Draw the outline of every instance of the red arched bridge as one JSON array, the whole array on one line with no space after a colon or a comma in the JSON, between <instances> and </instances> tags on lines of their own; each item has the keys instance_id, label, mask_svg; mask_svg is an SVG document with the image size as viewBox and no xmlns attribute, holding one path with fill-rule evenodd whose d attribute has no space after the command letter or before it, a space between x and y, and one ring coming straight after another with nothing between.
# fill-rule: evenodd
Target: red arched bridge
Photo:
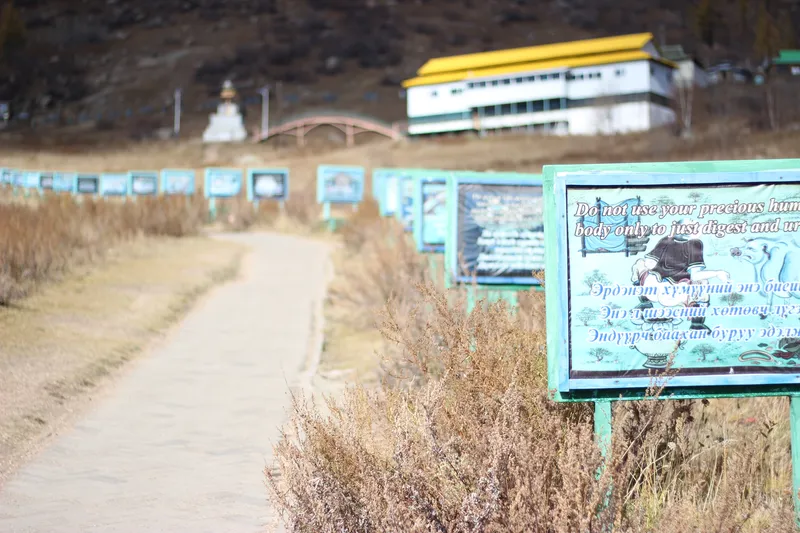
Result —
<instances>
[{"instance_id":1,"label":"red arched bridge","mask_svg":"<svg viewBox=\"0 0 800 533\"><path fill-rule=\"evenodd\" d=\"M391 124L371 117L344 112L334 111L321 111L291 117L274 126L270 127L265 135L261 130L256 133L256 142L261 142L280 135L295 136L298 146L304 146L306 141L306 135L319 126L330 126L341 131L344 135L348 146L355 145L355 136L362 133L374 133L395 140L399 140L405 136L405 129L399 121Z\"/></svg>"}]
</instances>

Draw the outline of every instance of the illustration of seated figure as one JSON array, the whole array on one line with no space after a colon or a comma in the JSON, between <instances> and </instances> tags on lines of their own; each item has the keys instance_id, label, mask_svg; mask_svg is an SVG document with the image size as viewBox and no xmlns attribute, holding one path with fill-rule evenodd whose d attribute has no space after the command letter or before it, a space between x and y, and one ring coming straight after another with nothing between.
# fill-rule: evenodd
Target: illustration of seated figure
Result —
<instances>
[{"instance_id":1,"label":"illustration of seated figure","mask_svg":"<svg viewBox=\"0 0 800 533\"><path fill-rule=\"evenodd\" d=\"M705 284L716 278L725 284L730 280L727 271L706 269L703 250L703 242L699 239L699 225L688 219L683 219L679 223L687 232L671 237L663 237L645 257L638 260L632 266L632 284L647 287L662 287L683 284ZM709 295L705 293L698 297L680 292L674 294L659 289L653 294L639 296L640 302L635 309L644 310L652 308L655 301L666 308L681 305L688 307L708 307L710 303ZM705 316L691 318L691 329L711 331L705 323ZM693 230L698 233L689 233Z\"/></svg>"}]
</instances>

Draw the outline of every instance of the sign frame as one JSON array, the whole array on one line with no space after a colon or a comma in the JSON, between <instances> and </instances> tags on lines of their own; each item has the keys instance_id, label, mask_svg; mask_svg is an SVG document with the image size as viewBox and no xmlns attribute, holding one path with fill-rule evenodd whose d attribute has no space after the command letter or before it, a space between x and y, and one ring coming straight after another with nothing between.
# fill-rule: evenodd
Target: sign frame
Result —
<instances>
[{"instance_id":1,"label":"sign frame","mask_svg":"<svg viewBox=\"0 0 800 533\"><path fill-rule=\"evenodd\" d=\"M196 190L196 171L193 169L164 168L160 172L159 193L168 196L191 196L195 194ZM176 175L179 173L189 175L191 185L188 191L175 193L171 192L167 192L168 188L167 185L170 175Z\"/></svg>"},{"instance_id":2,"label":"sign frame","mask_svg":"<svg viewBox=\"0 0 800 533\"><path fill-rule=\"evenodd\" d=\"M74 183L73 190L74 194L82 196L99 196L101 193L101 174L95 173L85 173L77 172L73 174L74 178ZM96 182L97 186L95 192L91 193L84 192L80 191L78 186L79 182L83 179L88 179L93 178Z\"/></svg>"},{"instance_id":3,"label":"sign frame","mask_svg":"<svg viewBox=\"0 0 800 533\"><path fill-rule=\"evenodd\" d=\"M698 162L607 164L589 165L549 165L544 167L546 250L546 271L556 273L548 278L547 307L548 384L555 401L638 400L645 398L648 386L652 384L652 378L635 378L649 382L620 380L617 387L592 388L589 382L579 388L570 383L568 366L569 362L568 338L569 320L568 269L559 267L567 264L566 234L567 192L568 186L627 185L644 186L680 184L711 184L800 182L800 180L783 180L778 174L787 171L800 172L800 159L776 160L706 161ZM715 375L709 384L692 377L671 377L662 397L666 399L696 399L729 397L800 396L800 368L795 383L745 383L741 379ZM773 171L776 179L753 181L755 172L767 173ZM674 176L676 180L654 182L652 174ZM712 180L709 176L716 173L724 174L724 179Z\"/></svg>"},{"instance_id":4,"label":"sign frame","mask_svg":"<svg viewBox=\"0 0 800 533\"><path fill-rule=\"evenodd\" d=\"M449 234L447 206L448 191L447 186L452 172L440 170L421 170L415 171L412 175L414 190L412 202L412 231L416 245L417 251L423 253L444 253L446 240ZM424 186L429 184L443 185L445 189L445 242L439 245L428 244L424 242Z\"/></svg>"},{"instance_id":5,"label":"sign frame","mask_svg":"<svg viewBox=\"0 0 800 533\"><path fill-rule=\"evenodd\" d=\"M76 177L78 173L74 172L63 172L53 171L53 192L60 192L75 193ZM68 183L70 184L68 188L57 187L55 186L60 183Z\"/></svg>"},{"instance_id":6,"label":"sign frame","mask_svg":"<svg viewBox=\"0 0 800 533\"><path fill-rule=\"evenodd\" d=\"M100 179L99 184L98 195L105 197L126 197L130 194L131 188L128 173L118 172L109 172L100 174ZM121 193L107 193L105 189L105 182L108 177L112 177L124 182L125 188L125 192Z\"/></svg>"},{"instance_id":7,"label":"sign frame","mask_svg":"<svg viewBox=\"0 0 800 533\"><path fill-rule=\"evenodd\" d=\"M534 279L514 282L517 278L506 279L478 278L458 276L458 184L515 185L524 185L542 188L544 194L542 174L534 174L502 173L488 172L454 172L448 183L447 205L448 219L448 234L445 247L445 265L447 272L446 280L453 284L467 284L474 283L480 287L493 290L516 292L530 290L543 290L542 281ZM547 231L545 226L545 248Z\"/></svg>"},{"instance_id":8,"label":"sign frame","mask_svg":"<svg viewBox=\"0 0 800 533\"><path fill-rule=\"evenodd\" d=\"M247 198L249 202L272 201L285 202L289 199L290 179L290 173L289 168L283 167L273 167L271 168L248 168L246 173L247 183ZM255 188L253 180L255 174L260 173L283 174L283 179L284 187L282 196L266 197L256 197L255 192Z\"/></svg>"},{"instance_id":9,"label":"sign frame","mask_svg":"<svg viewBox=\"0 0 800 533\"><path fill-rule=\"evenodd\" d=\"M330 165L318 165L316 174L317 182L317 204L327 204L352 205L354 206L363 202L364 197L366 180L366 169L362 166ZM337 171L350 173L355 172L360 176L359 187L359 194L357 199L351 200L332 200L325 197L325 189L324 185L323 174L327 172L337 172Z\"/></svg>"},{"instance_id":10,"label":"sign frame","mask_svg":"<svg viewBox=\"0 0 800 533\"><path fill-rule=\"evenodd\" d=\"M405 232L413 232L414 224L414 175L418 172L425 172L427 169L402 169L397 178L396 188L397 200L397 207L393 217L402 225ZM409 208L411 212L410 216L411 220L406 224L404 220L404 211L406 198L410 203ZM407 185L411 187L409 196L405 194Z\"/></svg>"},{"instance_id":11,"label":"sign frame","mask_svg":"<svg viewBox=\"0 0 800 533\"><path fill-rule=\"evenodd\" d=\"M225 167L207 167L204 171L204 197L209 199L220 198L234 198L240 196L242 191L244 177L244 173L241 168ZM238 175L237 191L235 193L223 195L215 194L211 195L210 185L213 173L216 172L232 172Z\"/></svg>"},{"instance_id":12,"label":"sign frame","mask_svg":"<svg viewBox=\"0 0 800 533\"><path fill-rule=\"evenodd\" d=\"M155 197L160 195L160 173L157 171L134 171L128 171L128 194L133 197ZM141 194L134 191L134 181L135 176L145 176L152 179L155 185L155 189L153 193Z\"/></svg>"}]
</instances>

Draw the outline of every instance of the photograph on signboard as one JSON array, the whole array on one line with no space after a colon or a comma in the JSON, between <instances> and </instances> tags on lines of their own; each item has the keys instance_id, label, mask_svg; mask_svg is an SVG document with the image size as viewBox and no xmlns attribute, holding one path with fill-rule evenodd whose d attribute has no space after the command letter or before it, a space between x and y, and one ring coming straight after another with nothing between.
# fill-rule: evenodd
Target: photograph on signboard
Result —
<instances>
[{"instance_id":1,"label":"photograph on signboard","mask_svg":"<svg viewBox=\"0 0 800 533\"><path fill-rule=\"evenodd\" d=\"M253 201L264 200L285 200L288 195L288 169L250 169L248 172L248 192L249 200Z\"/></svg>"},{"instance_id":2,"label":"photograph on signboard","mask_svg":"<svg viewBox=\"0 0 800 533\"><path fill-rule=\"evenodd\" d=\"M318 202L339 203L360 203L363 198L365 176L363 167L322 166L318 167L317 179L318 187L317 196Z\"/></svg>"},{"instance_id":3,"label":"photograph on signboard","mask_svg":"<svg viewBox=\"0 0 800 533\"><path fill-rule=\"evenodd\" d=\"M512 183L495 183L461 179L457 182L456 229L456 243L457 257L452 258L456 281L465 282L474 281L485 284L506 284L537 285L542 282L535 274L544 270L544 231L541 177L536 175L521 176Z\"/></svg>"},{"instance_id":4,"label":"photograph on signboard","mask_svg":"<svg viewBox=\"0 0 800 533\"><path fill-rule=\"evenodd\" d=\"M23 171L12 169L10 172L10 178L9 176L10 183L16 187L23 187L25 184L25 174Z\"/></svg>"},{"instance_id":5,"label":"photograph on signboard","mask_svg":"<svg viewBox=\"0 0 800 533\"><path fill-rule=\"evenodd\" d=\"M239 195L241 191L243 180L243 171L240 169L216 168L207 168L205 171L205 195L210 198L219 197L234 197Z\"/></svg>"},{"instance_id":6,"label":"photograph on signboard","mask_svg":"<svg viewBox=\"0 0 800 533\"><path fill-rule=\"evenodd\" d=\"M146 171L141 172L137 171L129 172L129 182L131 194L139 196L153 196L158 194L158 172Z\"/></svg>"},{"instance_id":7,"label":"photograph on signboard","mask_svg":"<svg viewBox=\"0 0 800 533\"><path fill-rule=\"evenodd\" d=\"M100 176L93 174L79 174L75 176L75 185L74 190L80 194L98 194L100 189Z\"/></svg>"},{"instance_id":8,"label":"photograph on signboard","mask_svg":"<svg viewBox=\"0 0 800 533\"><path fill-rule=\"evenodd\" d=\"M54 180L54 176L52 172L44 172L39 174L39 188L42 190L53 190Z\"/></svg>"},{"instance_id":9,"label":"photograph on signboard","mask_svg":"<svg viewBox=\"0 0 800 533\"><path fill-rule=\"evenodd\" d=\"M0 168L0 184L12 184L13 170L6 168Z\"/></svg>"},{"instance_id":10,"label":"photograph on signboard","mask_svg":"<svg viewBox=\"0 0 800 533\"><path fill-rule=\"evenodd\" d=\"M161 189L164 195L190 195L194 193L195 187L195 174L194 170L184 169L165 169L161 171Z\"/></svg>"},{"instance_id":11,"label":"photograph on signboard","mask_svg":"<svg viewBox=\"0 0 800 533\"><path fill-rule=\"evenodd\" d=\"M562 208L565 218L563 251L566 255L563 285L569 314L566 351L569 388L619 388L623 386L646 386L653 372L670 368L678 373L668 381L671 386L691 386L800 383L800 241L796 238L800 223L800 171L694 174L690 184L682 174L606 175L600 180L572 175L575 185L566 185Z\"/></svg>"},{"instance_id":12,"label":"photograph on signboard","mask_svg":"<svg viewBox=\"0 0 800 533\"><path fill-rule=\"evenodd\" d=\"M418 251L444 253L447 230L448 217L447 210L447 188L446 179L447 173L435 171L427 172L422 171L414 175L414 218L417 222L414 226L413 231Z\"/></svg>"},{"instance_id":13,"label":"photograph on signboard","mask_svg":"<svg viewBox=\"0 0 800 533\"><path fill-rule=\"evenodd\" d=\"M101 174L100 185L100 194L104 196L126 196L128 193L128 174L108 173Z\"/></svg>"}]
</instances>

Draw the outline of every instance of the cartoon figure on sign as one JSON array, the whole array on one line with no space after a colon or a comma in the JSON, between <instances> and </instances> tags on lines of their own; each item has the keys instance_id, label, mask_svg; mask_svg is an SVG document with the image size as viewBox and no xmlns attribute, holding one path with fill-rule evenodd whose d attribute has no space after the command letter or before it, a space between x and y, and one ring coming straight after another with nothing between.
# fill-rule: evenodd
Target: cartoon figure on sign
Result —
<instances>
[{"instance_id":1,"label":"cartoon figure on sign","mask_svg":"<svg viewBox=\"0 0 800 533\"><path fill-rule=\"evenodd\" d=\"M706 284L714 278L725 284L730 281L730 274L722 270L707 270L703 252L703 243L699 237L700 224L689 219L682 219L677 226L676 234L672 237L663 237L645 257L636 261L632 268L632 280L635 285L654 288L653 291L639 297L640 301L636 309L645 312L653 307L654 301L664 307L684 306L708 308L710 301L708 293L703 293L698 297L688 291L671 292L665 289L680 284L695 285ZM705 325L705 316L692 316L690 329L710 332L710 328Z\"/></svg>"},{"instance_id":2,"label":"cartoon figure on sign","mask_svg":"<svg viewBox=\"0 0 800 533\"><path fill-rule=\"evenodd\" d=\"M796 243L783 239L759 238L746 239L744 246L732 248L730 252L732 257L753 264L755 282L760 284L762 290L760 294L768 299L770 309L772 309L774 297L800 299L800 290L790 290L800 287L800 248ZM780 285L788 290L767 293L763 289L769 282L782 284L789 283L794 285ZM762 320L768 315L761 315Z\"/></svg>"}]
</instances>

